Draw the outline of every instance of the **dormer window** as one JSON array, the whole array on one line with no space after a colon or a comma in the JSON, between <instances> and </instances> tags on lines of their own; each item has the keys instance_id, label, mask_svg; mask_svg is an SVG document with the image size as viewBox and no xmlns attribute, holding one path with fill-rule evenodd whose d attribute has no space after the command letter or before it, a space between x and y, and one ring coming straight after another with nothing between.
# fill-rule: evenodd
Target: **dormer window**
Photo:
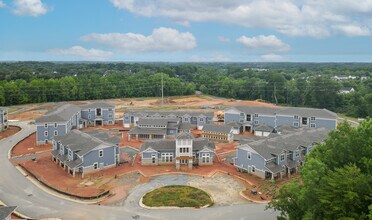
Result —
<instances>
[{"instance_id":1,"label":"dormer window","mask_svg":"<svg viewBox=\"0 0 372 220\"><path fill-rule=\"evenodd\" d=\"M298 115L294 115L294 119L297 120L299 119L299 116Z\"/></svg>"},{"instance_id":2,"label":"dormer window","mask_svg":"<svg viewBox=\"0 0 372 220\"><path fill-rule=\"evenodd\" d=\"M57 123L54 123L54 127L57 128Z\"/></svg>"},{"instance_id":3,"label":"dormer window","mask_svg":"<svg viewBox=\"0 0 372 220\"><path fill-rule=\"evenodd\" d=\"M258 117L258 114L254 114L254 117Z\"/></svg>"},{"instance_id":4,"label":"dormer window","mask_svg":"<svg viewBox=\"0 0 372 220\"><path fill-rule=\"evenodd\" d=\"M311 121L315 121L317 119L315 117L311 117Z\"/></svg>"},{"instance_id":5,"label":"dormer window","mask_svg":"<svg viewBox=\"0 0 372 220\"><path fill-rule=\"evenodd\" d=\"M296 150L295 154L296 158L299 157L299 150Z\"/></svg>"},{"instance_id":6,"label":"dormer window","mask_svg":"<svg viewBox=\"0 0 372 220\"><path fill-rule=\"evenodd\" d=\"M280 155L280 160L281 162L285 160L285 154L284 153Z\"/></svg>"}]
</instances>

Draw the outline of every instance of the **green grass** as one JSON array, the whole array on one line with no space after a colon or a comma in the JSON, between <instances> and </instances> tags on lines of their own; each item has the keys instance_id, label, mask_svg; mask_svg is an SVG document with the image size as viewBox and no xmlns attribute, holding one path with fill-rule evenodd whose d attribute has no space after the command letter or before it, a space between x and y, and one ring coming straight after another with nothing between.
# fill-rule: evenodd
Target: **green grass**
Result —
<instances>
[{"instance_id":1,"label":"green grass","mask_svg":"<svg viewBox=\"0 0 372 220\"><path fill-rule=\"evenodd\" d=\"M173 185L171 186L167 186L156 189L148 193L144 196L142 201L144 205L151 207L165 207L169 206L180 207L199 207L207 205L210 206L214 203L213 202L209 195L205 192L199 189L193 187L187 186Z\"/></svg>"},{"instance_id":2,"label":"green grass","mask_svg":"<svg viewBox=\"0 0 372 220\"><path fill-rule=\"evenodd\" d=\"M356 122L358 122L358 119L356 118L344 115L345 114L338 113L337 115L342 118Z\"/></svg>"}]
</instances>

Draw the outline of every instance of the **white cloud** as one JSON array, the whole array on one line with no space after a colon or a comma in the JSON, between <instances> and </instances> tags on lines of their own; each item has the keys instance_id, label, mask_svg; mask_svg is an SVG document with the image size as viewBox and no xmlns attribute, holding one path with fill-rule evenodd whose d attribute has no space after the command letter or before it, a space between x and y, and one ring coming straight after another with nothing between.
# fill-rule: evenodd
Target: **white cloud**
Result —
<instances>
[{"instance_id":1,"label":"white cloud","mask_svg":"<svg viewBox=\"0 0 372 220\"><path fill-rule=\"evenodd\" d=\"M222 36L218 36L218 40L221 42L225 43L230 42L230 39L226 37Z\"/></svg>"},{"instance_id":2,"label":"white cloud","mask_svg":"<svg viewBox=\"0 0 372 220\"><path fill-rule=\"evenodd\" d=\"M31 16L35 17L46 14L48 10L47 11L47 6L40 0L13 0L13 7L12 13L19 16Z\"/></svg>"},{"instance_id":3,"label":"white cloud","mask_svg":"<svg viewBox=\"0 0 372 220\"><path fill-rule=\"evenodd\" d=\"M267 54L260 56L260 61L265 62L281 62L288 61L282 56L277 54L269 53L271 54Z\"/></svg>"},{"instance_id":4,"label":"white cloud","mask_svg":"<svg viewBox=\"0 0 372 220\"><path fill-rule=\"evenodd\" d=\"M334 29L337 30L341 33L347 36L351 36L349 37L356 36L367 36L371 35L371 30L367 27L366 26L362 27L357 25L353 25L352 24L348 25L342 25L334 26Z\"/></svg>"},{"instance_id":5,"label":"white cloud","mask_svg":"<svg viewBox=\"0 0 372 220\"><path fill-rule=\"evenodd\" d=\"M0 0L0 8L5 7L7 5L2 1Z\"/></svg>"},{"instance_id":6,"label":"white cloud","mask_svg":"<svg viewBox=\"0 0 372 220\"><path fill-rule=\"evenodd\" d=\"M92 49L87 49L80 46L74 46L70 48L63 48L51 49L49 52L53 54L60 55L66 55L77 56L83 60L106 60L111 57L113 53L109 51L105 51L97 49L91 48Z\"/></svg>"},{"instance_id":7,"label":"white cloud","mask_svg":"<svg viewBox=\"0 0 372 220\"><path fill-rule=\"evenodd\" d=\"M191 57L190 61L193 62L230 62L231 60L231 58L222 54L214 54L214 55L207 57L209 56L201 56L195 55Z\"/></svg>"},{"instance_id":8,"label":"white cloud","mask_svg":"<svg viewBox=\"0 0 372 220\"><path fill-rule=\"evenodd\" d=\"M178 23L188 24L191 22L207 22L211 21L232 24L250 28L263 28L272 29L286 35L301 36L309 36L317 38L326 37L339 32L331 27L338 25L348 25L352 24L360 26L367 26L366 21L372 18L372 0L330 0L326 1L318 0L231 0L227 1L223 0L186 0L182 1L166 0L111 0L112 4L119 9L128 11L141 16L150 17L163 17Z\"/></svg>"},{"instance_id":9,"label":"white cloud","mask_svg":"<svg viewBox=\"0 0 372 220\"><path fill-rule=\"evenodd\" d=\"M264 50L269 51L288 51L290 48L290 46L286 44L276 37L277 36L271 35L266 36L264 35L258 35L260 36L250 37L243 36L237 39L236 41L242 44L246 47L250 49Z\"/></svg>"},{"instance_id":10,"label":"white cloud","mask_svg":"<svg viewBox=\"0 0 372 220\"><path fill-rule=\"evenodd\" d=\"M129 33L113 33L99 34L95 33L87 35L82 37L82 40L87 41L92 41L102 45L108 46L120 51L128 53L156 52L166 52L190 50L196 47L196 40L194 36L189 32L180 32L174 29L161 27L153 30L152 34L148 36L145 36L141 34Z\"/></svg>"}]
</instances>

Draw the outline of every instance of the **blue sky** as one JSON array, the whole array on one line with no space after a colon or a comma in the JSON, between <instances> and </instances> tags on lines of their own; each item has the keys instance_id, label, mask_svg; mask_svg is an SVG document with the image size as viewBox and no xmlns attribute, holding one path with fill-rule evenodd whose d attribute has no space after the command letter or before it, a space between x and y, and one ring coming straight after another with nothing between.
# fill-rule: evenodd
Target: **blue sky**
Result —
<instances>
[{"instance_id":1,"label":"blue sky","mask_svg":"<svg viewBox=\"0 0 372 220\"><path fill-rule=\"evenodd\" d=\"M0 0L0 60L73 61L156 61L179 62L218 62L222 61L239 62L279 62L283 61L298 62L372 62L372 0L331 0L327 1L315 0L188 0L181 1L171 0L31 0Z\"/></svg>"}]
</instances>

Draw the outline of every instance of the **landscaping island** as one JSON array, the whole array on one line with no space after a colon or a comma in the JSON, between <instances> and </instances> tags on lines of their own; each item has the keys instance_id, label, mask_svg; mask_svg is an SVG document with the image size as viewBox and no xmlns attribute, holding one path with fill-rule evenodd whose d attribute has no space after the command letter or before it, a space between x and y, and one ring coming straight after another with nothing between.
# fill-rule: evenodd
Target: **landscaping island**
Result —
<instances>
[{"instance_id":1,"label":"landscaping island","mask_svg":"<svg viewBox=\"0 0 372 220\"><path fill-rule=\"evenodd\" d=\"M213 205L213 202L210 196L205 192L201 190L194 187L177 185L173 185L171 186L167 186L156 189L148 193L143 197L142 202L145 205L151 207L196 207L196 208Z\"/></svg>"}]
</instances>

